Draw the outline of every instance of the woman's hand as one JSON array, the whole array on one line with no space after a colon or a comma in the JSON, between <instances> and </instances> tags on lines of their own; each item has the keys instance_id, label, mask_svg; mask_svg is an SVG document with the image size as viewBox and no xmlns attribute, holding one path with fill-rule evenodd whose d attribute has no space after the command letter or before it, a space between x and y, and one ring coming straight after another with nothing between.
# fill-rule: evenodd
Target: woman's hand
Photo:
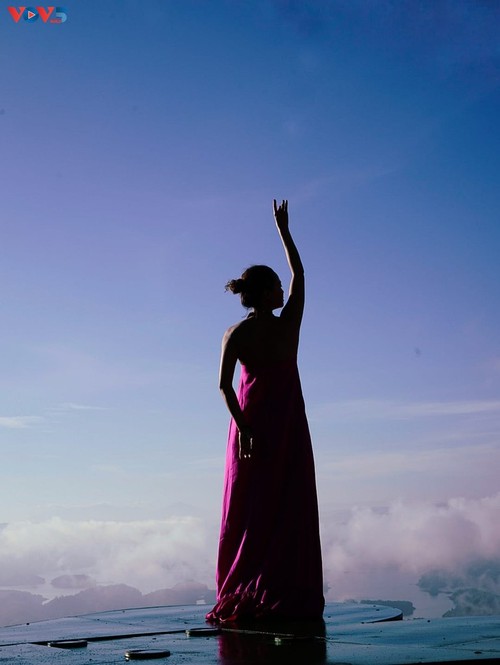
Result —
<instances>
[{"instance_id":1,"label":"woman's hand","mask_svg":"<svg viewBox=\"0 0 500 665\"><path fill-rule=\"evenodd\" d=\"M239 435L239 459L250 459L251 457L253 446L253 436L250 430L244 429L246 430L240 430Z\"/></svg>"},{"instance_id":2,"label":"woman's hand","mask_svg":"<svg viewBox=\"0 0 500 665\"><path fill-rule=\"evenodd\" d=\"M283 200L281 204L278 207L276 200L273 200L273 209L275 221L278 229L281 232L288 229L288 200Z\"/></svg>"}]
</instances>

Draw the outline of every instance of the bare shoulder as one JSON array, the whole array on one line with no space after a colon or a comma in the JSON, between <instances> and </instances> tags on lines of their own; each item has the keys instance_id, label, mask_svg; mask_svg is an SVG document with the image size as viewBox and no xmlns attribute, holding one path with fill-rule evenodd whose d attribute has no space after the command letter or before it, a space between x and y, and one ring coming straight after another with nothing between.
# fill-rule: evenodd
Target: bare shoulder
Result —
<instances>
[{"instance_id":1,"label":"bare shoulder","mask_svg":"<svg viewBox=\"0 0 500 665\"><path fill-rule=\"evenodd\" d=\"M228 328L224 334L222 342L224 346L236 343L244 336L248 329L249 320L245 319L232 326Z\"/></svg>"}]
</instances>

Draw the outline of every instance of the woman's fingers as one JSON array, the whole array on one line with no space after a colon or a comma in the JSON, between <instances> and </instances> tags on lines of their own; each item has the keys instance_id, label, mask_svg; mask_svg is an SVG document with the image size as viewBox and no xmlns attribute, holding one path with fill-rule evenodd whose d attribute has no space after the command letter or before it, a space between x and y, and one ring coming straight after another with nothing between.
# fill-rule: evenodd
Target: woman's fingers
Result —
<instances>
[{"instance_id":1,"label":"woman's fingers","mask_svg":"<svg viewBox=\"0 0 500 665\"><path fill-rule=\"evenodd\" d=\"M278 205L275 199L273 199L273 211L276 222L278 222L282 220L286 220L288 215L288 200L282 200L281 204Z\"/></svg>"},{"instance_id":2,"label":"woman's fingers","mask_svg":"<svg viewBox=\"0 0 500 665\"><path fill-rule=\"evenodd\" d=\"M253 437L240 431L239 438L239 459L250 459L253 447Z\"/></svg>"}]
</instances>

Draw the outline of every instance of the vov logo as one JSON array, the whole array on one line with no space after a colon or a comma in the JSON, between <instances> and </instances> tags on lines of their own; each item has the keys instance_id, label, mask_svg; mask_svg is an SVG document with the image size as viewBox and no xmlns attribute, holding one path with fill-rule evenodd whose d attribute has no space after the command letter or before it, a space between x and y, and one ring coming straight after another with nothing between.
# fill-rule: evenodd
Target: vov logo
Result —
<instances>
[{"instance_id":1,"label":"vov logo","mask_svg":"<svg viewBox=\"0 0 500 665\"><path fill-rule=\"evenodd\" d=\"M31 23L38 21L40 17L44 23L50 22L58 24L63 23L67 20L67 14L65 8L52 6L44 7L43 6L31 7L22 6L20 7L8 6L7 8L15 22L18 23L22 17L26 22Z\"/></svg>"}]
</instances>

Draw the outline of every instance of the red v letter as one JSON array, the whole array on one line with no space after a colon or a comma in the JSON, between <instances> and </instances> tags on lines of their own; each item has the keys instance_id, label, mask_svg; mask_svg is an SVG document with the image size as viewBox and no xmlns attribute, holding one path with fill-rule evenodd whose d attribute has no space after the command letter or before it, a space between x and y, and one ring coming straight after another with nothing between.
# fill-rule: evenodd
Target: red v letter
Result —
<instances>
[{"instance_id":1,"label":"red v letter","mask_svg":"<svg viewBox=\"0 0 500 665\"><path fill-rule=\"evenodd\" d=\"M15 7L9 5L8 9L12 17L16 23L19 21L24 12L26 8L27 7L19 7L19 11L17 11Z\"/></svg>"},{"instance_id":2,"label":"red v letter","mask_svg":"<svg viewBox=\"0 0 500 665\"><path fill-rule=\"evenodd\" d=\"M46 23L51 15L55 8L56 7L50 6L49 6L46 11L43 7L38 7L36 8L44 23L45 22Z\"/></svg>"}]
</instances>

